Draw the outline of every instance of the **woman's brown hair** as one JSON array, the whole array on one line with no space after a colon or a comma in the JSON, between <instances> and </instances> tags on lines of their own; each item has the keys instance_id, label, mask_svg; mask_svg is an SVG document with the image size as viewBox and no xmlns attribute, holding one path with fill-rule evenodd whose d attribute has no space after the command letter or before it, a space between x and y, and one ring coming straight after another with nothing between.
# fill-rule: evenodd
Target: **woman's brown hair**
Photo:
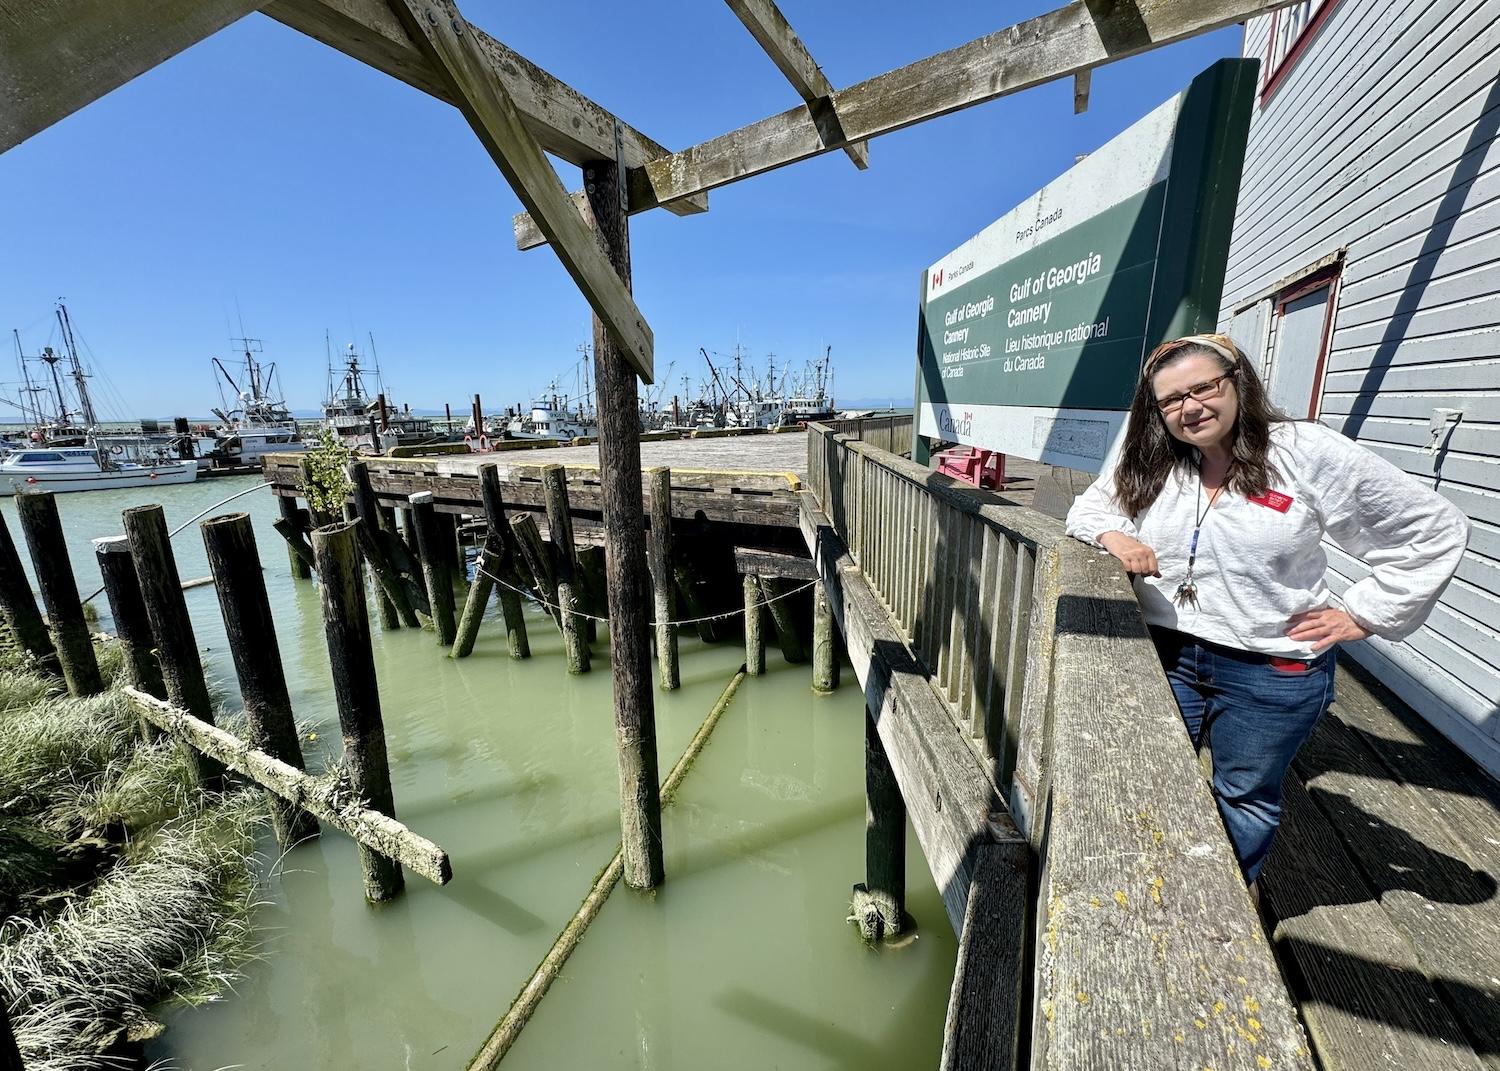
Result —
<instances>
[{"instance_id":1,"label":"woman's brown hair","mask_svg":"<svg viewBox=\"0 0 1500 1071\"><path fill-rule=\"evenodd\" d=\"M1217 333L1173 339L1157 347L1146 361L1131 404L1128 427L1115 474L1116 502L1129 517L1136 517L1156 500L1173 469L1192 470L1198 462L1196 449L1172 436L1157 405L1153 382L1156 372L1189 356L1207 356L1215 361L1238 393L1238 416L1230 434L1232 462L1226 486L1247 496L1264 493L1279 475L1268 459L1271 424L1289 419L1272 405L1253 367L1231 339Z\"/></svg>"}]
</instances>

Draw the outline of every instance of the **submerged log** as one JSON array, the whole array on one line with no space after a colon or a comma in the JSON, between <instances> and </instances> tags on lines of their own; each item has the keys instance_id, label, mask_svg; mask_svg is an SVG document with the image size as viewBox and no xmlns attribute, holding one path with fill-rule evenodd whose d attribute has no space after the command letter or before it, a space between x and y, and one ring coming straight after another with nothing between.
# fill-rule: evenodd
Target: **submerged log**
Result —
<instances>
[{"instance_id":1,"label":"submerged log","mask_svg":"<svg viewBox=\"0 0 1500 1071\"><path fill-rule=\"evenodd\" d=\"M362 805L342 782L330 775L314 777L258 749L234 735L190 715L180 709L136 689L127 687L124 694L142 715L162 729L190 742L192 746L262 787L275 792L295 807L348 834L367 849L440 885L452 880L451 864L447 852L392 817Z\"/></svg>"},{"instance_id":2,"label":"submerged log","mask_svg":"<svg viewBox=\"0 0 1500 1071\"><path fill-rule=\"evenodd\" d=\"M3 515L0 513L0 615L23 649L38 661L47 672L60 674L55 648L34 598L30 585Z\"/></svg>"},{"instance_id":3,"label":"submerged log","mask_svg":"<svg viewBox=\"0 0 1500 1071\"><path fill-rule=\"evenodd\" d=\"M649 546L655 625L655 641L660 688L674 691L680 686L679 649L676 625L671 623L676 615L675 580L672 565L671 474L669 468L655 467L646 471L650 490L650 535Z\"/></svg>"},{"instance_id":4,"label":"submerged log","mask_svg":"<svg viewBox=\"0 0 1500 1071\"><path fill-rule=\"evenodd\" d=\"M249 514L237 513L212 518L200 526L242 695L250 745L300 770L305 767L275 631ZM306 813L288 805L279 795L270 792L268 802L278 843L284 848L318 834L317 823Z\"/></svg>"},{"instance_id":5,"label":"submerged log","mask_svg":"<svg viewBox=\"0 0 1500 1071\"><path fill-rule=\"evenodd\" d=\"M314 529L313 541L326 638L344 748L344 764L354 794L372 809L394 819L395 811L364 590L359 577L355 525L347 522ZM390 857L365 847L360 851L366 897L373 903L391 899L404 885L401 869Z\"/></svg>"},{"instance_id":6,"label":"submerged log","mask_svg":"<svg viewBox=\"0 0 1500 1071\"><path fill-rule=\"evenodd\" d=\"M98 695L104 688L89 627L84 617L79 594L70 561L55 498L53 492L30 492L16 495L14 500L47 614L59 664L71 696Z\"/></svg>"},{"instance_id":7,"label":"submerged log","mask_svg":"<svg viewBox=\"0 0 1500 1071\"><path fill-rule=\"evenodd\" d=\"M155 504L126 509L121 517L147 613L167 693L170 703L212 726L214 721L212 706L190 618L185 601L162 507ZM184 754L203 788L217 792L223 788L223 768L217 761L184 744Z\"/></svg>"}]
</instances>

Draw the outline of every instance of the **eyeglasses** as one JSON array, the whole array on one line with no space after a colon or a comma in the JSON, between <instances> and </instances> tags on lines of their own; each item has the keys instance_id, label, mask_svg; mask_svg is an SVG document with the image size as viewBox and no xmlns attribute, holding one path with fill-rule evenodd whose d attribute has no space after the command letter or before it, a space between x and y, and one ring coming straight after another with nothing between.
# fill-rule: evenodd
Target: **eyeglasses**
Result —
<instances>
[{"instance_id":1,"label":"eyeglasses","mask_svg":"<svg viewBox=\"0 0 1500 1071\"><path fill-rule=\"evenodd\" d=\"M1167 414L1179 409L1187 398L1203 401L1216 397L1222 392L1222 384L1227 379L1232 378L1235 372L1231 371L1190 387L1186 392L1169 395L1155 400L1160 413Z\"/></svg>"}]
</instances>

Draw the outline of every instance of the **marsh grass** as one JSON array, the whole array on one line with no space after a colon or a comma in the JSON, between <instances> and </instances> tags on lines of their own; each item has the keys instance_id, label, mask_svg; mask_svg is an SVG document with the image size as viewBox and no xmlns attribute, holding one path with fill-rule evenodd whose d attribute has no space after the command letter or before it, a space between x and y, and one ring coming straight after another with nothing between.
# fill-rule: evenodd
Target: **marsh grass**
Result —
<instances>
[{"instance_id":1,"label":"marsh grass","mask_svg":"<svg viewBox=\"0 0 1500 1071\"><path fill-rule=\"evenodd\" d=\"M169 740L142 743L137 718L118 690L122 666L115 645L104 645L99 659L110 688L99 697L72 699L13 652L0 652L0 919L0 986L27 1071L134 1067L130 1044L160 1031L147 1010L161 1002L205 1002L224 992L255 948L250 920L259 894L255 848L265 809L259 790L206 797L197 789L179 748Z\"/></svg>"}]
</instances>

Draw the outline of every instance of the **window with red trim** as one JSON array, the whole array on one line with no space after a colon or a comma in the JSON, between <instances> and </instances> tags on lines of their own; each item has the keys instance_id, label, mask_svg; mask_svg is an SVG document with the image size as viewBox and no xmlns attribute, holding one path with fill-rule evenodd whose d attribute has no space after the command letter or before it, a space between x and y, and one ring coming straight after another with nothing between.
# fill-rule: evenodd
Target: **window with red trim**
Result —
<instances>
[{"instance_id":1,"label":"window with red trim","mask_svg":"<svg viewBox=\"0 0 1500 1071\"><path fill-rule=\"evenodd\" d=\"M1289 73L1337 4L1339 0L1304 0L1272 12L1270 34L1262 67L1261 104L1270 97Z\"/></svg>"}]
</instances>

